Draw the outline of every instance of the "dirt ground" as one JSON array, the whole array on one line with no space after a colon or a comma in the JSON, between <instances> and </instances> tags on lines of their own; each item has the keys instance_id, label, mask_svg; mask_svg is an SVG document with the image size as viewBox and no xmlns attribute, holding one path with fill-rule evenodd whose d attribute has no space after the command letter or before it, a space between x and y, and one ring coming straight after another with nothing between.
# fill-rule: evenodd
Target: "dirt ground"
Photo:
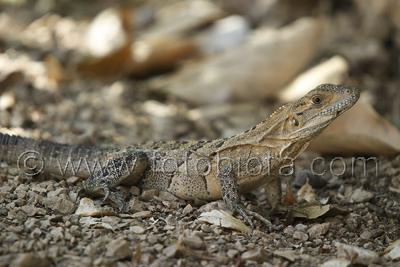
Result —
<instances>
[{"instance_id":1,"label":"dirt ground","mask_svg":"<svg viewBox=\"0 0 400 267\"><path fill-rule=\"evenodd\" d=\"M127 195L127 206L124 212L97 197L93 203L103 210L92 216L79 216L75 214L76 187L83 181L75 176L62 180L42 174L32 177L21 174L15 166L0 161L0 266L398 266L400 257L390 258L385 249L400 238L400 154L396 153L390 155L354 154L323 155L315 151L306 151L296 160L294 173L282 178L282 188L286 188L288 179L295 195L308 177L318 200L333 207L328 213L316 219L294 218L286 214L271 214L262 187L242 197L246 206L263 214L273 223L271 228L254 218L255 231L249 234L199 221L200 214L215 209L227 209L222 201L207 203L181 200L169 193L122 186L117 189ZM218 94L208 94L209 103L196 102L175 91L159 90L158 84L163 78L179 77L181 71L219 55L194 52L187 39L179 41L179 50L185 55L169 51L174 60L166 60L144 67L128 66L115 59L125 55L121 47L111 53L110 59L95 66L78 49L81 32L96 14L116 5L106 1L25 1L19 5L5 2L0 5L0 132L62 143L95 146L123 146L150 141L183 140L209 140L230 136L245 130L264 120L283 103L277 95L260 96L242 101L234 98L216 103ZM265 26L281 28L303 17L324 18L328 23L318 48L294 76L334 55L342 55L350 64L342 82L360 88L377 112L395 127L400 128L400 81L399 77L400 43L400 24L396 11L400 11L400 5L391 0L379 1L310 1L299 4L293 1L215 1L224 14L208 17L193 29L180 35L194 42L216 20L235 13L246 19L252 32ZM157 22L156 11L180 1L120 1L119 6L124 10L140 10L141 23L130 36L144 36ZM72 25L62 37L57 24ZM310 176L308 170L312 168L318 173L326 172L321 176ZM70 37L69 47L61 46ZM365 165L358 157L369 159ZM40 41L38 36L48 36Z\"/></svg>"}]
</instances>

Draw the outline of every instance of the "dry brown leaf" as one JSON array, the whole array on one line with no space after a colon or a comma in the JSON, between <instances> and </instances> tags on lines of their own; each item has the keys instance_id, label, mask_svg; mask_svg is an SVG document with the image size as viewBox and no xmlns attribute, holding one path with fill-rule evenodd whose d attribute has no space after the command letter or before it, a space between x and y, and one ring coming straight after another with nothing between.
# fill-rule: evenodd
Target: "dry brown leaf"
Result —
<instances>
[{"instance_id":1,"label":"dry brown leaf","mask_svg":"<svg viewBox=\"0 0 400 267\"><path fill-rule=\"evenodd\" d=\"M311 185L309 185L309 181L307 177L307 179L306 184L301 187L297 193L299 200L303 199L307 201L308 202L315 200L317 196L316 195Z\"/></svg>"},{"instance_id":2,"label":"dry brown leaf","mask_svg":"<svg viewBox=\"0 0 400 267\"><path fill-rule=\"evenodd\" d=\"M347 74L349 67L349 63L342 57L337 55L329 59L306 71L299 75L288 85L279 93L279 100L284 103L291 102L296 100L300 98L310 91L310 89L324 83L341 84L343 81L344 75Z\"/></svg>"},{"instance_id":3,"label":"dry brown leaf","mask_svg":"<svg viewBox=\"0 0 400 267\"><path fill-rule=\"evenodd\" d=\"M246 233L250 233L250 229L242 222L229 214L221 210L214 210L210 212L204 212L200 215L199 220L200 221L205 222L216 225L222 227L236 230L241 231Z\"/></svg>"},{"instance_id":4,"label":"dry brown leaf","mask_svg":"<svg viewBox=\"0 0 400 267\"><path fill-rule=\"evenodd\" d=\"M179 38L171 36L154 35L141 38L132 44L132 61L129 72L133 77L144 78L169 71L175 68L185 59L192 57L198 53L198 48L191 38Z\"/></svg>"},{"instance_id":5,"label":"dry brown leaf","mask_svg":"<svg viewBox=\"0 0 400 267\"><path fill-rule=\"evenodd\" d=\"M320 202L315 200L316 197L311 186L307 183L299 190L298 195L302 197L298 199L303 199L308 200L300 207L305 213L294 211L292 212L293 217L297 217L310 219L314 219L319 217L326 213L330 210L330 205L326 205L322 206ZM298 201L290 188L289 181L287 181L286 194L282 203L286 205L292 205L298 203Z\"/></svg>"},{"instance_id":6,"label":"dry brown leaf","mask_svg":"<svg viewBox=\"0 0 400 267\"><path fill-rule=\"evenodd\" d=\"M70 77L66 70L62 65L57 58L56 58L52 55L50 54L45 57L44 61L47 73L48 78L58 84L59 83L67 81L71 78Z\"/></svg>"},{"instance_id":7,"label":"dry brown leaf","mask_svg":"<svg viewBox=\"0 0 400 267\"><path fill-rule=\"evenodd\" d=\"M325 205L323 206L319 204L321 203L316 202L314 203L310 203L310 205L300 208L308 214L306 216L306 214L294 211L293 215L294 217L311 219L315 219L323 215L329 211L331 206L332 205Z\"/></svg>"},{"instance_id":8,"label":"dry brown leaf","mask_svg":"<svg viewBox=\"0 0 400 267\"><path fill-rule=\"evenodd\" d=\"M84 61L77 65L77 73L82 74L101 77L106 78L117 78L127 74L129 71L131 63L131 43L126 43L122 48L115 52L105 57L100 59L94 58L88 59Z\"/></svg>"},{"instance_id":9,"label":"dry brown leaf","mask_svg":"<svg viewBox=\"0 0 400 267\"><path fill-rule=\"evenodd\" d=\"M290 187L289 180L287 180L286 193L284 199L283 198L282 204L288 205L292 205L297 203L298 202L293 192ZM268 189L269 188L265 188L266 192Z\"/></svg>"},{"instance_id":10,"label":"dry brown leaf","mask_svg":"<svg viewBox=\"0 0 400 267\"><path fill-rule=\"evenodd\" d=\"M225 102L231 100L238 100L242 101L258 99L269 96L274 96L280 88L289 82L301 71L305 68L314 57L320 42L322 24L318 20L302 18L287 26L276 30L269 28L259 29L250 37L246 43L201 61L196 64L187 65L174 75L158 79L153 82L152 86L166 91L188 101L198 104Z\"/></svg>"},{"instance_id":11,"label":"dry brown leaf","mask_svg":"<svg viewBox=\"0 0 400 267\"><path fill-rule=\"evenodd\" d=\"M323 154L331 154L342 155L357 154L370 155L374 156L395 154L400 151L400 132L392 125L375 111L370 104L366 102L365 97L361 96L360 100L349 110L333 122L310 144L308 148Z\"/></svg>"}]
</instances>

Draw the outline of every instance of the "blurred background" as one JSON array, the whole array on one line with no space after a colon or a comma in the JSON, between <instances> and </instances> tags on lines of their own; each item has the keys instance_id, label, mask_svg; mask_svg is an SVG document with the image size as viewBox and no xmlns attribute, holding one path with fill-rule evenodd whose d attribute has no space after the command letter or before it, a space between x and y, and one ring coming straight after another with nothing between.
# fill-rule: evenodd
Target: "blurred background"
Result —
<instances>
[{"instance_id":1,"label":"blurred background","mask_svg":"<svg viewBox=\"0 0 400 267\"><path fill-rule=\"evenodd\" d=\"M281 105L299 98L321 83L349 84L362 90L362 104L351 114L345 114L320 142L325 148L318 145L310 148L322 153L394 154L400 150L400 81L399 71L400 49L400 2L395 0L248 0L189 1L159 0L140 1L2 0L0 7L0 131L73 144L96 145L126 145L140 142L164 140L206 140L229 136L245 130L262 121Z\"/></svg>"}]
</instances>

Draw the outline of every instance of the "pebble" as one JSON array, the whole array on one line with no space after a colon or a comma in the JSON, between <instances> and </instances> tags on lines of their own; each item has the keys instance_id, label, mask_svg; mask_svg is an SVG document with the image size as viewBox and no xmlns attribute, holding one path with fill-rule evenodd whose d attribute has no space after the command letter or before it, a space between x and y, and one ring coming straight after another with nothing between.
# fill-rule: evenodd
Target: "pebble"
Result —
<instances>
[{"instance_id":1,"label":"pebble","mask_svg":"<svg viewBox=\"0 0 400 267\"><path fill-rule=\"evenodd\" d=\"M356 263L366 265L367 265L379 262L379 257L378 253L358 247L350 245L347 245L336 241L335 245L337 248L337 253L338 257L344 258L348 258L353 259L353 256L355 259L354 263ZM354 257L355 254L358 254L358 257Z\"/></svg>"},{"instance_id":2,"label":"pebble","mask_svg":"<svg viewBox=\"0 0 400 267\"><path fill-rule=\"evenodd\" d=\"M187 205L186 206L183 210L182 213L185 215L187 215L193 212L193 207L189 204Z\"/></svg>"},{"instance_id":3,"label":"pebble","mask_svg":"<svg viewBox=\"0 0 400 267\"><path fill-rule=\"evenodd\" d=\"M159 191L156 189L152 189L148 190L143 190L142 194L141 195L142 199L147 202L153 199L155 195L156 196L159 196Z\"/></svg>"},{"instance_id":4,"label":"pebble","mask_svg":"<svg viewBox=\"0 0 400 267\"><path fill-rule=\"evenodd\" d=\"M355 203L363 203L367 202L373 198L374 196L374 194L370 192L364 190L360 188L358 188L351 194L350 199Z\"/></svg>"},{"instance_id":5,"label":"pebble","mask_svg":"<svg viewBox=\"0 0 400 267\"><path fill-rule=\"evenodd\" d=\"M300 231L295 231L293 235L293 238L296 239L297 239L303 242L308 240L309 236L305 233Z\"/></svg>"},{"instance_id":6,"label":"pebble","mask_svg":"<svg viewBox=\"0 0 400 267\"><path fill-rule=\"evenodd\" d=\"M317 224L308 229L307 232L309 235L311 239L312 239L318 236L323 235L330 229L330 223L328 222L329 223Z\"/></svg>"},{"instance_id":7,"label":"pebble","mask_svg":"<svg viewBox=\"0 0 400 267\"><path fill-rule=\"evenodd\" d=\"M245 252L241 255L241 259L245 261L254 261L258 263L263 263L263 262L268 260L268 257L271 255L264 249L260 248L256 248Z\"/></svg>"},{"instance_id":8,"label":"pebble","mask_svg":"<svg viewBox=\"0 0 400 267\"><path fill-rule=\"evenodd\" d=\"M234 258L239 252L238 250L234 249L229 249L227 252L228 257L230 258Z\"/></svg>"},{"instance_id":9,"label":"pebble","mask_svg":"<svg viewBox=\"0 0 400 267\"><path fill-rule=\"evenodd\" d=\"M291 225L290 225L283 230L283 231L285 234L292 235L295 233L295 228Z\"/></svg>"},{"instance_id":10,"label":"pebble","mask_svg":"<svg viewBox=\"0 0 400 267\"><path fill-rule=\"evenodd\" d=\"M136 218L148 218L152 217L152 215L151 211L140 211L142 212L137 212L132 215L131 217L135 219Z\"/></svg>"},{"instance_id":11,"label":"pebble","mask_svg":"<svg viewBox=\"0 0 400 267\"><path fill-rule=\"evenodd\" d=\"M295 227L295 228L297 231L306 232L308 228L308 226L303 224L297 224Z\"/></svg>"},{"instance_id":12,"label":"pebble","mask_svg":"<svg viewBox=\"0 0 400 267\"><path fill-rule=\"evenodd\" d=\"M169 258L175 257L178 251L177 245L173 244L169 246L162 250L163 254Z\"/></svg>"},{"instance_id":13,"label":"pebble","mask_svg":"<svg viewBox=\"0 0 400 267\"><path fill-rule=\"evenodd\" d=\"M146 231L145 230L143 227L139 226L131 226L129 229L130 232L137 234L142 234Z\"/></svg>"},{"instance_id":14,"label":"pebble","mask_svg":"<svg viewBox=\"0 0 400 267\"><path fill-rule=\"evenodd\" d=\"M20 253L22 254L18 254L17 258L10 264L10 267L29 267L33 266L38 267L43 267L52 266L51 262L47 259L36 254L32 253Z\"/></svg>"},{"instance_id":15,"label":"pebble","mask_svg":"<svg viewBox=\"0 0 400 267\"><path fill-rule=\"evenodd\" d=\"M137 187L136 186L132 186L129 191L132 195L137 196L139 196L141 194L141 190Z\"/></svg>"},{"instance_id":16,"label":"pebble","mask_svg":"<svg viewBox=\"0 0 400 267\"><path fill-rule=\"evenodd\" d=\"M125 239L121 238L114 240L107 244L106 246L107 250L106 253L106 257L111 257L126 258L132 256L132 251L129 246L129 244Z\"/></svg>"},{"instance_id":17,"label":"pebble","mask_svg":"<svg viewBox=\"0 0 400 267\"><path fill-rule=\"evenodd\" d=\"M63 213L61 214L67 215L71 214L75 211L76 207L76 205L71 201L55 196L55 197L48 198L44 198L41 202L48 208L56 212Z\"/></svg>"},{"instance_id":18,"label":"pebble","mask_svg":"<svg viewBox=\"0 0 400 267\"><path fill-rule=\"evenodd\" d=\"M182 242L187 246L192 249L197 250L204 250L206 246L205 247L204 239L203 241L200 237L192 235L192 236L187 237L183 237Z\"/></svg>"}]
</instances>

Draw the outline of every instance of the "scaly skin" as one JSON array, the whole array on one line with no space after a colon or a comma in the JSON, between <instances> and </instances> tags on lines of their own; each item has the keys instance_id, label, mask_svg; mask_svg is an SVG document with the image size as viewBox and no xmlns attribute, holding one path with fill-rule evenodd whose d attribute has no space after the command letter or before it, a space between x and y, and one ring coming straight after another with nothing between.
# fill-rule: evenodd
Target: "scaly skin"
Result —
<instances>
[{"instance_id":1,"label":"scaly skin","mask_svg":"<svg viewBox=\"0 0 400 267\"><path fill-rule=\"evenodd\" d=\"M269 225L271 223L260 215L245 208L240 199L240 194L248 192L265 183L268 202L274 210L287 210L281 203L281 190L279 170L282 166L287 165L287 158L293 160L336 118L355 104L359 97L359 92L355 87L327 84L323 84L312 90L299 100L283 106L263 122L244 132L231 137L209 141L185 141L151 142L118 148L71 146L15 136L0 134L0 159L17 164L33 173L43 171L66 177L74 175L87 179L78 187L78 192L90 192L104 191L106 197L119 205L122 211L124 203L123 198L111 190L120 184L129 185L137 185L139 188L165 190L183 199L192 200L196 199L211 200L223 198L232 213L239 212L253 228L253 224L248 215L253 215ZM25 156L35 153L36 161Z\"/></svg>"}]
</instances>

